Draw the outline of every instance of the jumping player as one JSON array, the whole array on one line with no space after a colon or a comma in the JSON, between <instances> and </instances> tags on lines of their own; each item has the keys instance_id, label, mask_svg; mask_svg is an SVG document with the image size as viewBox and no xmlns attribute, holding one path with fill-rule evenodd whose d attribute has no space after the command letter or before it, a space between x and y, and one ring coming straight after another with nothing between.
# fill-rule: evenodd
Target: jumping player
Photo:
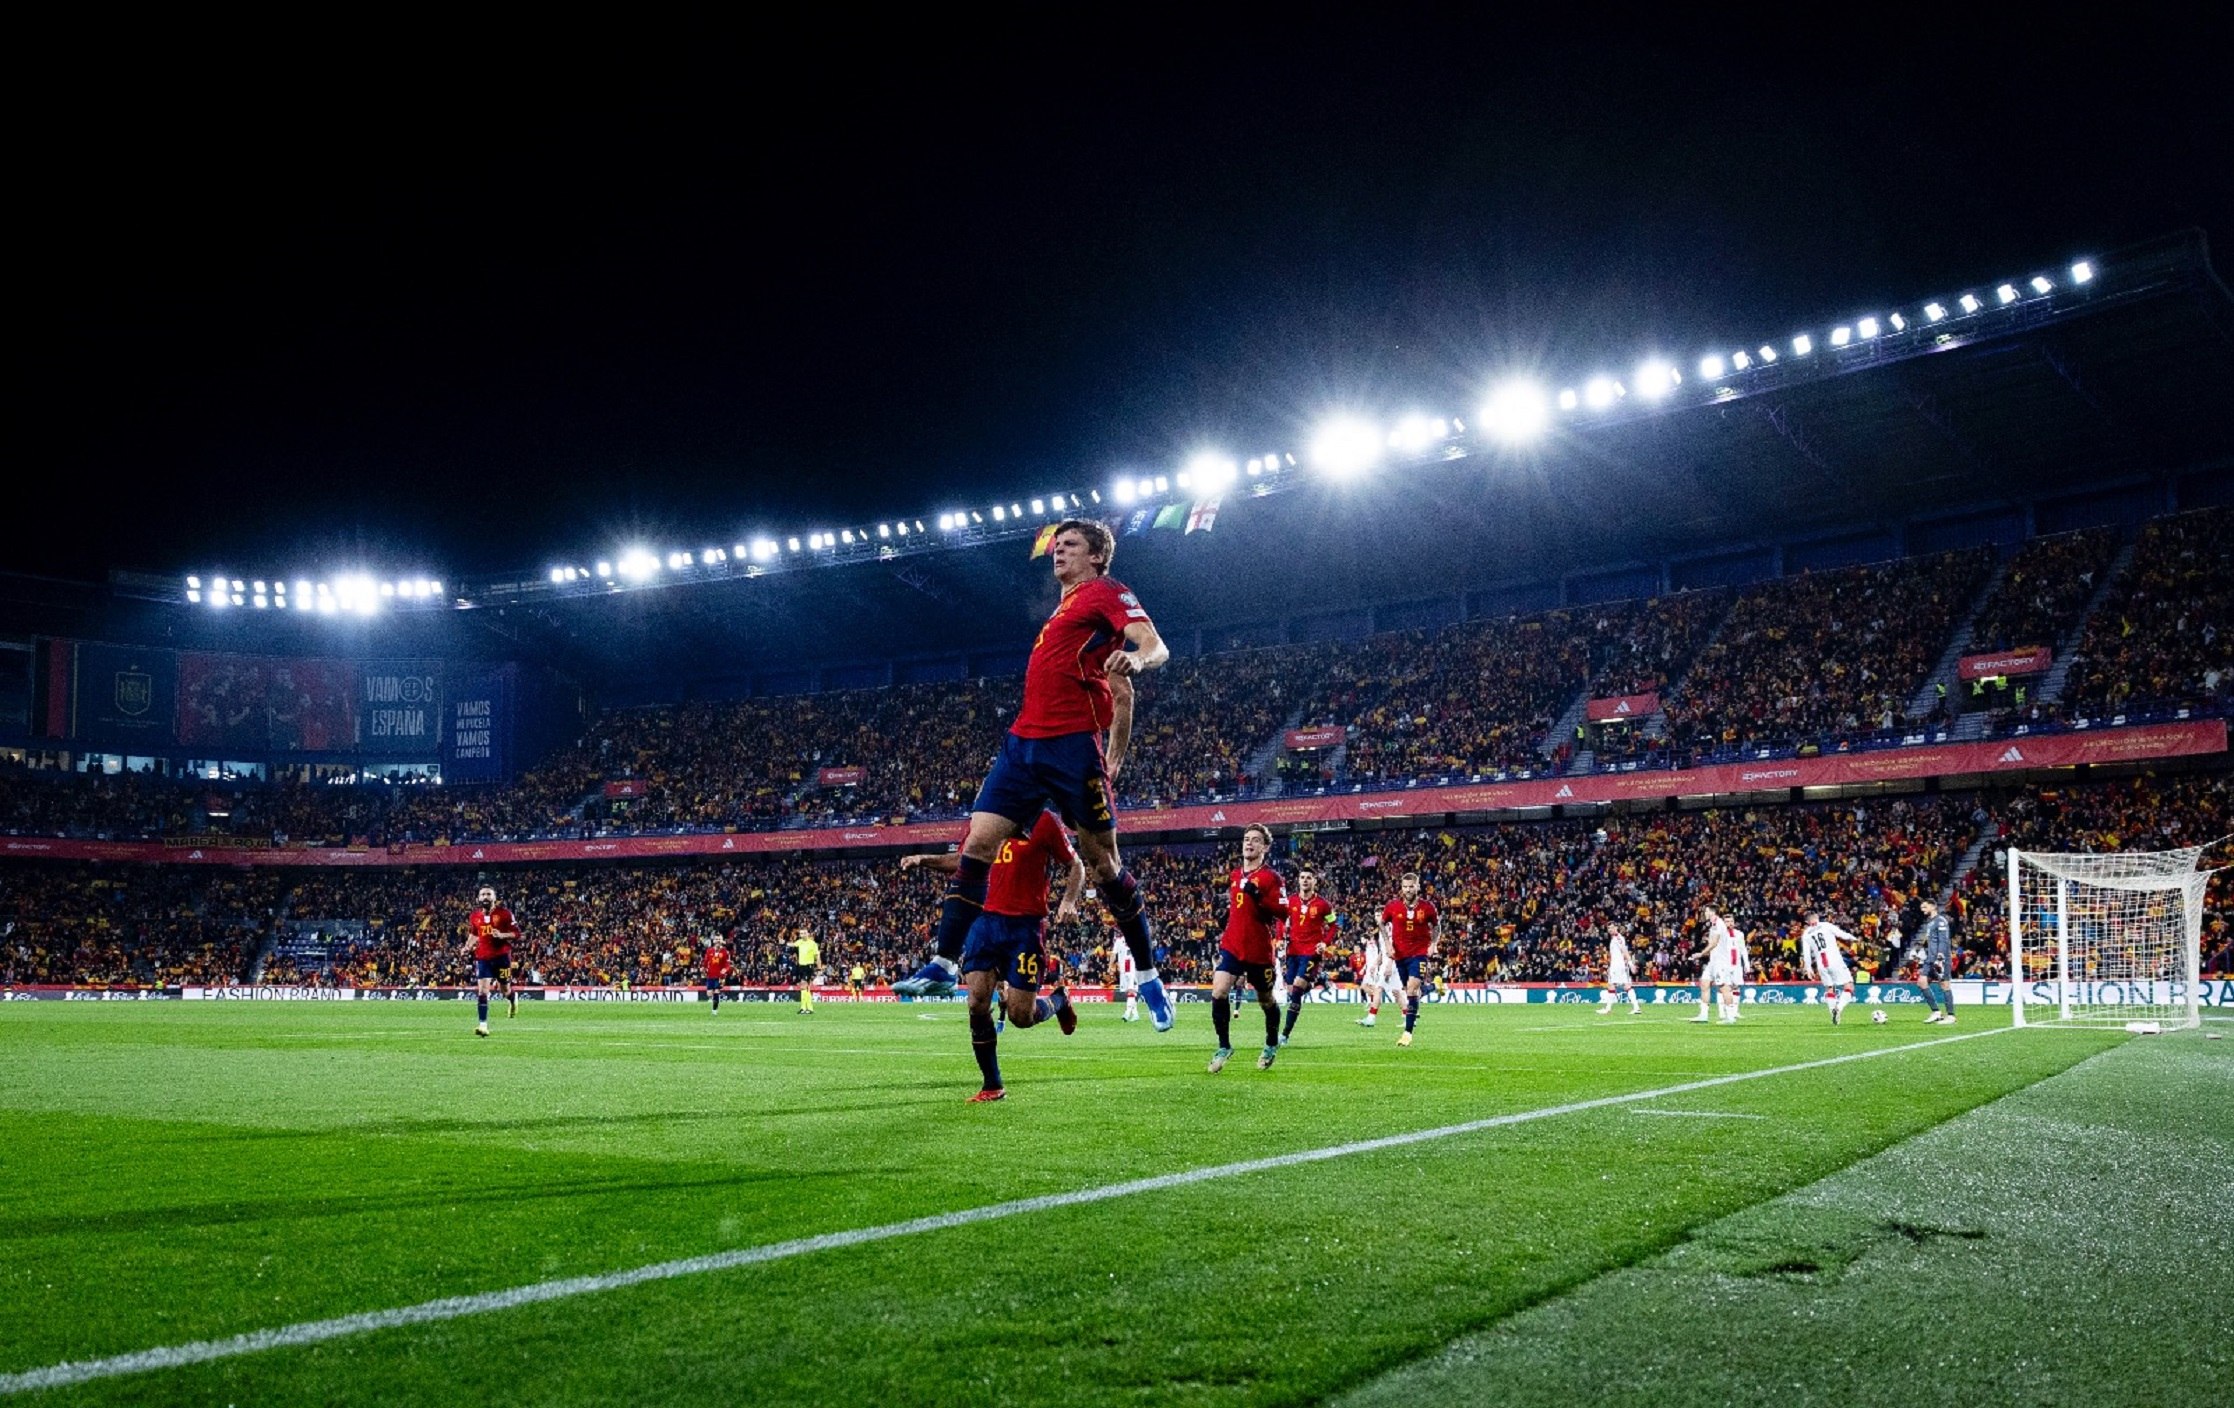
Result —
<instances>
[{"instance_id":1,"label":"jumping player","mask_svg":"<svg viewBox=\"0 0 2234 1408\"><path fill-rule=\"evenodd\" d=\"M704 958L704 988L711 1000L713 1012L718 1014L724 987L732 971L731 958L720 934L710 935Z\"/></svg>"},{"instance_id":2,"label":"jumping player","mask_svg":"<svg viewBox=\"0 0 2234 1408\"><path fill-rule=\"evenodd\" d=\"M508 1015L516 1016L517 996L510 984L511 945L520 935L511 910L499 903L493 887L482 887L478 893L476 906L468 918L469 952L474 961L477 996L477 1036L488 1037L488 1007L492 988L501 985L508 1007Z\"/></svg>"},{"instance_id":3,"label":"jumping player","mask_svg":"<svg viewBox=\"0 0 2234 1408\"><path fill-rule=\"evenodd\" d=\"M819 945L808 927L801 926L788 946L793 949L793 972L799 995L799 1014L813 1015L813 986L820 957Z\"/></svg>"},{"instance_id":4,"label":"jumping player","mask_svg":"<svg viewBox=\"0 0 2234 1408\"><path fill-rule=\"evenodd\" d=\"M1003 985L1002 1006L1007 1020L1022 1030L1053 1017L1066 1036L1075 1030L1077 1017L1059 977L1047 997L1037 995L1043 978L1053 975L1042 934L1047 917L1050 861L1067 866L1066 890L1054 916L1059 924L1076 920L1087 869L1055 815L1043 810L1028 835L1003 840L990 870L985 902L968 935L960 964L966 986L973 1053L984 1081L971 1104L1005 1099L1005 1087L999 1070L994 1005L996 981ZM952 875L961 868L962 855L913 855L901 859L902 871L924 868Z\"/></svg>"},{"instance_id":5,"label":"jumping player","mask_svg":"<svg viewBox=\"0 0 2234 1408\"><path fill-rule=\"evenodd\" d=\"M1618 995L1627 997L1632 1015L1641 1014L1641 1008L1635 993L1633 979L1633 959L1625 937L1619 928L1609 924L1605 999L1598 1010L1600 1015L1609 1014L1614 1008Z\"/></svg>"},{"instance_id":6,"label":"jumping player","mask_svg":"<svg viewBox=\"0 0 2234 1408\"><path fill-rule=\"evenodd\" d=\"M1112 786L1130 742L1130 677L1163 666L1170 653L1135 594L1107 575L1117 543L1106 524L1076 518L1059 523L1048 553L1063 595L1036 638L1027 664L1023 704L981 786L936 930L933 957L919 972L895 984L895 991L920 995L952 992L968 931L985 904L987 878L1002 842L1036 826L1039 813L1050 806L1078 833L1077 842L1097 889L1139 968L1139 993L1158 1031L1171 1029L1174 1013L1155 966L1151 930L1137 881L1119 860Z\"/></svg>"},{"instance_id":7,"label":"jumping player","mask_svg":"<svg viewBox=\"0 0 2234 1408\"><path fill-rule=\"evenodd\" d=\"M1840 1024L1842 1012L1854 1000L1854 980L1840 946L1842 942L1851 945L1860 943L1856 936L1824 920L1819 910L1810 910L1805 914L1806 924L1801 936L1801 970L1821 983L1833 1026Z\"/></svg>"},{"instance_id":8,"label":"jumping player","mask_svg":"<svg viewBox=\"0 0 2234 1408\"><path fill-rule=\"evenodd\" d=\"M1273 933L1289 912L1279 875L1265 863L1271 846L1271 833L1263 825L1250 825L1241 838L1241 865L1230 873L1228 888L1229 910L1212 979L1212 1013L1218 1046L1207 1068L1212 1074L1222 1071L1232 1056L1230 1035L1231 991L1245 977L1255 991L1265 1020L1265 1041L1257 1066L1261 1071L1273 1066L1281 1037L1281 1016L1275 996Z\"/></svg>"},{"instance_id":9,"label":"jumping player","mask_svg":"<svg viewBox=\"0 0 2234 1408\"><path fill-rule=\"evenodd\" d=\"M1291 903L1283 934L1286 942L1282 968L1283 985L1286 993L1286 1012L1279 1043L1285 1045L1292 1035L1301 1005L1312 991L1326 983L1322 970L1322 950L1335 916L1334 906L1318 892L1317 871L1307 867L1297 873L1297 896Z\"/></svg>"},{"instance_id":10,"label":"jumping player","mask_svg":"<svg viewBox=\"0 0 2234 1408\"><path fill-rule=\"evenodd\" d=\"M1400 878L1400 896L1384 907L1381 926L1383 938L1403 986L1404 1028L1397 1041L1399 1047L1411 1046L1424 984L1426 961L1434 956L1439 939L1439 914L1433 903L1421 897L1421 879L1417 871L1408 871Z\"/></svg>"}]
</instances>

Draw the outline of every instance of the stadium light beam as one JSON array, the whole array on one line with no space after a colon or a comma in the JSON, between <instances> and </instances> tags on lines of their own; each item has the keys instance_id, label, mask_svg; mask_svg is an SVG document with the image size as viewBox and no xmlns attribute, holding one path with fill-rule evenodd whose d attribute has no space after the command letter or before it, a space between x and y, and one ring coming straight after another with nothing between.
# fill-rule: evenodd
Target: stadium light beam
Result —
<instances>
[{"instance_id":1,"label":"stadium light beam","mask_svg":"<svg viewBox=\"0 0 2234 1408\"><path fill-rule=\"evenodd\" d=\"M1504 444L1515 446L1532 442L1545 432L1550 422L1550 404L1542 385L1526 379L1514 379L1502 383L1492 391L1479 416L1479 421L1492 437Z\"/></svg>"},{"instance_id":2,"label":"stadium light beam","mask_svg":"<svg viewBox=\"0 0 2234 1408\"><path fill-rule=\"evenodd\" d=\"M2072 264L2068 271L2073 284L2082 286L2091 282L2096 274L2090 261L2081 260Z\"/></svg>"},{"instance_id":3,"label":"stadium light beam","mask_svg":"<svg viewBox=\"0 0 2234 1408\"><path fill-rule=\"evenodd\" d=\"M1381 436L1373 425L1357 417L1341 416L1327 421L1314 435L1309 453L1312 463L1323 472L1337 478L1348 478L1365 472L1379 460L1382 450Z\"/></svg>"}]
</instances>

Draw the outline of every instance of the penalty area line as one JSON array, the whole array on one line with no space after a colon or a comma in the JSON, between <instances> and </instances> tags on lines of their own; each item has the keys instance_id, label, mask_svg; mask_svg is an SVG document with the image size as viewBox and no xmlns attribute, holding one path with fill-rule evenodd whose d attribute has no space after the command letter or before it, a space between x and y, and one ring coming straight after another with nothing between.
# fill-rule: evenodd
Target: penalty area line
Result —
<instances>
[{"instance_id":1,"label":"penalty area line","mask_svg":"<svg viewBox=\"0 0 2234 1408\"><path fill-rule=\"evenodd\" d=\"M0 1376L0 1394L16 1394L138 1373L183 1367L273 1350L308 1346L365 1333L440 1322L978 1224L1427 1143L1557 1117L1629 1105L1766 1078L1810 1071L1997 1035L2016 1028L1994 1028L1780 1066L1698 1079L1668 1086L1504 1114L1461 1123L994 1204L605 1273L540 1282L499 1291L442 1298L408 1306L352 1314L90 1360L72 1361Z\"/></svg>"}]
</instances>

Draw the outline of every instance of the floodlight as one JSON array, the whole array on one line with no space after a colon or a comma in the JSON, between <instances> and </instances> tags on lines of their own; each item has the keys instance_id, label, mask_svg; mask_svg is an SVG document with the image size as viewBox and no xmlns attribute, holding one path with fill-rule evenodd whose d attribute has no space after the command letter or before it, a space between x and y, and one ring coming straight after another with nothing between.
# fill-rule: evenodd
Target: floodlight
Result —
<instances>
[{"instance_id":1,"label":"floodlight","mask_svg":"<svg viewBox=\"0 0 2234 1408\"><path fill-rule=\"evenodd\" d=\"M1897 332L1904 331L1908 326L1907 321L1902 314L1896 312L1889 315L1888 320L1893 331Z\"/></svg>"},{"instance_id":2,"label":"floodlight","mask_svg":"<svg viewBox=\"0 0 2234 1408\"><path fill-rule=\"evenodd\" d=\"M1857 334L1864 339L1871 339L1877 337L1880 331L1880 325L1877 319L1873 317L1865 317L1858 320L1856 327Z\"/></svg>"},{"instance_id":3,"label":"floodlight","mask_svg":"<svg viewBox=\"0 0 2234 1408\"><path fill-rule=\"evenodd\" d=\"M1261 475L1263 464L1261 457L1252 457L1245 463L1245 472L1252 477Z\"/></svg>"},{"instance_id":4,"label":"floodlight","mask_svg":"<svg viewBox=\"0 0 2234 1408\"><path fill-rule=\"evenodd\" d=\"M1959 297L1958 304L1964 314L1974 314L1981 308L1981 301L1974 295L1967 293Z\"/></svg>"},{"instance_id":5,"label":"floodlight","mask_svg":"<svg viewBox=\"0 0 2234 1408\"><path fill-rule=\"evenodd\" d=\"M1830 336L1830 342L1833 347L1845 347L1852 338L1852 328L1842 325L1834 328Z\"/></svg>"},{"instance_id":6,"label":"floodlight","mask_svg":"<svg viewBox=\"0 0 2234 1408\"><path fill-rule=\"evenodd\" d=\"M888 539L892 537L891 526L889 523L880 523L878 529L878 536L882 539ZM902 525L902 532L906 531L904 522Z\"/></svg>"},{"instance_id":7,"label":"floodlight","mask_svg":"<svg viewBox=\"0 0 2234 1408\"><path fill-rule=\"evenodd\" d=\"M308 596L312 591L312 585L307 579L298 579L294 585L298 596Z\"/></svg>"},{"instance_id":8,"label":"floodlight","mask_svg":"<svg viewBox=\"0 0 2234 1408\"><path fill-rule=\"evenodd\" d=\"M898 535L903 537L908 535L910 531L910 525L904 520L898 523L897 527ZM880 535L883 531L883 527L880 524Z\"/></svg>"},{"instance_id":9,"label":"floodlight","mask_svg":"<svg viewBox=\"0 0 2234 1408\"><path fill-rule=\"evenodd\" d=\"M237 594L244 590L244 583L240 580L236 579L231 582L232 591Z\"/></svg>"},{"instance_id":10,"label":"floodlight","mask_svg":"<svg viewBox=\"0 0 2234 1408\"><path fill-rule=\"evenodd\" d=\"M1154 492L1159 494L1169 492L1170 484L1167 476L1158 475L1154 477Z\"/></svg>"},{"instance_id":11,"label":"floodlight","mask_svg":"<svg viewBox=\"0 0 2234 1408\"><path fill-rule=\"evenodd\" d=\"M393 598L395 594L395 588L393 582L384 582L380 584L380 595L384 597Z\"/></svg>"},{"instance_id":12,"label":"floodlight","mask_svg":"<svg viewBox=\"0 0 2234 1408\"><path fill-rule=\"evenodd\" d=\"M223 608L229 605L230 600L229 593L224 589L222 584L215 584L209 595L209 605L213 608Z\"/></svg>"},{"instance_id":13,"label":"floodlight","mask_svg":"<svg viewBox=\"0 0 2234 1408\"><path fill-rule=\"evenodd\" d=\"M995 522L1000 522L1004 521L1005 515L1003 508L996 504L991 511Z\"/></svg>"},{"instance_id":14,"label":"floodlight","mask_svg":"<svg viewBox=\"0 0 2234 1408\"><path fill-rule=\"evenodd\" d=\"M599 577L609 579L613 574L610 562L605 560L599 560L596 564L596 572Z\"/></svg>"},{"instance_id":15,"label":"floodlight","mask_svg":"<svg viewBox=\"0 0 2234 1408\"><path fill-rule=\"evenodd\" d=\"M1023 516L1023 511L1020 505L1012 502L1009 506L1009 511L1012 517L1019 518Z\"/></svg>"},{"instance_id":16,"label":"floodlight","mask_svg":"<svg viewBox=\"0 0 2234 1408\"><path fill-rule=\"evenodd\" d=\"M1651 400L1656 400L1670 393L1680 381L1680 376L1672 365L1660 360L1654 359L1641 364L1635 374L1635 381L1639 394Z\"/></svg>"},{"instance_id":17,"label":"floodlight","mask_svg":"<svg viewBox=\"0 0 2234 1408\"><path fill-rule=\"evenodd\" d=\"M1773 346L1768 344L1763 344L1757 351L1756 356L1765 365L1772 365L1777 361L1778 355Z\"/></svg>"},{"instance_id":18,"label":"floodlight","mask_svg":"<svg viewBox=\"0 0 2234 1408\"><path fill-rule=\"evenodd\" d=\"M1733 370L1741 372L1746 370L1752 365L1752 357L1744 351L1739 351L1732 354L1731 361Z\"/></svg>"},{"instance_id":19,"label":"floodlight","mask_svg":"<svg viewBox=\"0 0 2234 1408\"><path fill-rule=\"evenodd\" d=\"M1038 498L1031 499L1032 513L1036 516L1042 516L1045 512L1045 500Z\"/></svg>"},{"instance_id":20,"label":"floodlight","mask_svg":"<svg viewBox=\"0 0 2234 1408\"><path fill-rule=\"evenodd\" d=\"M1128 505L1134 501L1136 494L1133 480L1127 477L1121 477L1114 483L1112 493L1116 502L1121 505Z\"/></svg>"},{"instance_id":21,"label":"floodlight","mask_svg":"<svg viewBox=\"0 0 2234 1408\"><path fill-rule=\"evenodd\" d=\"M926 531L922 519L914 520L914 527L916 532L921 533Z\"/></svg>"},{"instance_id":22,"label":"floodlight","mask_svg":"<svg viewBox=\"0 0 2234 1408\"><path fill-rule=\"evenodd\" d=\"M1193 481L1193 477L1190 471L1182 470L1176 476L1176 485L1183 490L1190 488Z\"/></svg>"},{"instance_id":23,"label":"floodlight","mask_svg":"<svg viewBox=\"0 0 2234 1408\"><path fill-rule=\"evenodd\" d=\"M549 579L554 584L559 584L564 582L565 576L563 569L557 568L552 568L549 573Z\"/></svg>"},{"instance_id":24,"label":"floodlight","mask_svg":"<svg viewBox=\"0 0 2234 1408\"><path fill-rule=\"evenodd\" d=\"M1216 452L1202 452L1191 458L1186 472L1179 477L1183 486L1190 477L1202 488L1213 490L1220 489L1231 483L1237 474L1237 467L1231 458Z\"/></svg>"},{"instance_id":25,"label":"floodlight","mask_svg":"<svg viewBox=\"0 0 2234 1408\"><path fill-rule=\"evenodd\" d=\"M295 608L300 611L309 611L315 608L315 601L310 596L298 596L295 601Z\"/></svg>"},{"instance_id":26,"label":"floodlight","mask_svg":"<svg viewBox=\"0 0 2234 1408\"><path fill-rule=\"evenodd\" d=\"M1480 416L1480 422L1492 437L1511 445L1527 443L1543 433L1549 423L1549 405L1543 388L1534 381L1515 379L1501 384L1493 390Z\"/></svg>"},{"instance_id":27,"label":"floodlight","mask_svg":"<svg viewBox=\"0 0 2234 1408\"><path fill-rule=\"evenodd\" d=\"M1592 409L1605 409L1614 403L1617 393L1617 384L1610 378L1601 376L1592 378L1584 387L1584 402Z\"/></svg>"},{"instance_id":28,"label":"floodlight","mask_svg":"<svg viewBox=\"0 0 2234 1408\"><path fill-rule=\"evenodd\" d=\"M2013 285L2005 283L1996 289L1996 296L1999 303L2005 306L2016 301L2019 296L2018 292Z\"/></svg>"},{"instance_id":29,"label":"floodlight","mask_svg":"<svg viewBox=\"0 0 2234 1408\"><path fill-rule=\"evenodd\" d=\"M1381 439L1375 427L1362 420L1351 417L1338 417L1324 424L1314 436L1309 457L1322 471L1338 477L1346 477L1365 471L1381 457Z\"/></svg>"},{"instance_id":30,"label":"floodlight","mask_svg":"<svg viewBox=\"0 0 2234 1408\"><path fill-rule=\"evenodd\" d=\"M189 588L186 593L186 598L189 603L199 604L202 600L202 594L198 589Z\"/></svg>"},{"instance_id":31,"label":"floodlight","mask_svg":"<svg viewBox=\"0 0 2234 1408\"><path fill-rule=\"evenodd\" d=\"M2084 285L2092 281L2095 273L2090 262L2082 260L2074 263L2070 266L2069 273L2074 285Z\"/></svg>"},{"instance_id":32,"label":"floodlight","mask_svg":"<svg viewBox=\"0 0 2234 1408\"><path fill-rule=\"evenodd\" d=\"M253 592L258 593L262 593L266 592L267 588L266 582L262 580L256 580L253 585Z\"/></svg>"},{"instance_id":33,"label":"floodlight","mask_svg":"<svg viewBox=\"0 0 2234 1408\"><path fill-rule=\"evenodd\" d=\"M969 512L969 516L970 522L974 525L982 526L984 520L981 514L974 510Z\"/></svg>"},{"instance_id":34,"label":"floodlight","mask_svg":"<svg viewBox=\"0 0 2234 1408\"><path fill-rule=\"evenodd\" d=\"M201 585L201 581L199 577L194 575L190 575L185 578L188 589L198 591Z\"/></svg>"},{"instance_id":35,"label":"floodlight","mask_svg":"<svg viewBox=\"0 0 2234 1408\"><path fill-rule=\"evenodd\" d=\"M1805 356L1811 354L1813 347L1813 340L1807 335L1803 334L1794 337L1792 344L1794 355Z\"/></svg>"},{"instance_id":36,"label":"floodlight","mask_svg":"<svg viewBox=\"0 0 2234 1408\"><path fill-rule=\"evenodd\" d=\"M1570 411L1575 409L1578 403L1578 397L1575 390L1568 388L1561 391L1558 397L1558 404L1561 410Z\"/></svg>"},{"instance_id":37,"label":"floodlight","mask_svg":"<svg viewBox=\"0 0 2234 1408\"><path fill-rule=\"evenodd\" d=\"M1702 379L1713 380L1721 378L1725 372L1725 361L1721 356L1711 354L1702 358L1699 365L1699 372Z\"/></svg>"},{"instance_id":38,"label":"floodlight","mask_svg":"<svg viewBox=\"0 0 2234 1408\"><path fill-rule=\"evenodd\" d=\"M317 608L321 614L334 614L338 609L335 599L329 595L320 597Z\"/></svg>"},{"instance_id":39,"label":"floodlight","mask_svg":"<svg viewBox=\"0 0 2234 1408\"><path fill-rule=\"evenodd\" d=\"M2030 281L2030 285L2036 294L2045 295L2053 290L2053 283L2044 276L2036 276Z\"/></svg>"},{"instance_id":40,"label":"floodlight","mask_svg":"<svg viewBox=\"0 0 2234 1408\"><path fill-rule=\"evenodd\" d=\"M252 597L252 604L255 609L268 609L268 597L262 594L258 594Z\"/></svg>"},{"instance_id":41,"label":"floodlight","mask_svg":"<svg viewBox=\"0 0 2234 1408\"><path fill-rule=\"evenodd\" d=\"M1948 315L1945 306L1937 302L1932 302L1925 305L1924 312L1928 320L1935 323L1943 320Z\"/></svg>"},{"instance_id":42,"label":"floodlight","mask_svg":"<svg viewBox=\"0 0 2234 1408\"><path fill-rule=\"evenodd\" d=\"M1449 425L1446 420L1421 413L1411 413L1400 419L1390 433L1390 445L1415 454L1424 452L1449 437Z\"/></svg>"},{"instance_id":43,"label":"floodlight","mask_svg":"<svg viewBox=\"0 0 2234 1408\"><path fill-rule=\"evenodd\" d=\"M725 554L717 548L702 550L699 558L700 564L710 566L717 562L724 560Z\"/></svg>"}]
</instances>

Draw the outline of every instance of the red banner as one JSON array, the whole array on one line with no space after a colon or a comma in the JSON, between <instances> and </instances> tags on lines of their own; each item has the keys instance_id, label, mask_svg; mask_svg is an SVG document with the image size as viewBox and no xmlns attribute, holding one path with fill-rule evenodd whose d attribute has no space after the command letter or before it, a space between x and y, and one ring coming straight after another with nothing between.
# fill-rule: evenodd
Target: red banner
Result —
<instances>
[{"instance_id":1,"label":"red banner","mask_svg":"<svg viewBox=\"0 0 2234 1408\"><path fill-rule=\"evenodd\" d=\"M1290 729L1285 733L1284 746L1290 750L1304 750L1334 747L1343 744L1346 740L1347 726L1333 725Z\"/></svg>"},{"instance_id":2,"label":"red banner","mask_svg":"<svg viewBox=\"0 0 2234 1408\"><path fill-rule=\"evenodd\" d=\"M611 780L603 783L603 795L607 798L632 798L647 795L648 785L644 780Z\"/></svg>"},{"instance_id":3,"label":"red banner","mask_svg":"<svg viewBox=\"0 0 2234 1408\"><path fill-rule=\"evenodd\" d=\"M866 780L866 769L858 766L843 767L828 767L819 769L817 776L818 786L828 788L858 786Z\"/></svg>"},{"instance_id":4,"label":"red banner","mask_svg":"<svg viewBox=\"0 0 2234 1408\"><path fill-rule=\"evenodd\" d=\"M1210 830L1256 823L1278 826L1385 817L1406 817L1682 796L1713 796L1965 774L2010 772L2226 752L2228 723L2217 719L2129 728L2086 730L2002 740L1721 765L1691 770L1647 771L1549 779L1121 812L1128 834ZM960 841L966 824L959 821L746 833L364 849L284 847L260 850L21 837L0 837L0 858L254 865L337 866L468 865L825 851L878 846L919 847Z\"/></svg>"},{"instance_id":5,"label":"red banner","mask_svg":"<svg viewBox=\"0 0 2234 1408\"><path fill-rule=\"evenodd\" d=\"M1586 717L1591 722L1628 721L1640 720L1660 710L1660 700L1657 693L1640 694L1593 699L1586 702Z\"/></svg>"},{"instance_id":6,"label":"red banner","mask_svg":"<svg viewBox=\"0 0 2234 1408\"><path fill-rule=\"evenodd\" d=\"M1959 664L1959 677L1964 680L1994 677L2037 674L2048 671L2053 661L2052 651L2046 647L2025 647L2017 650L1961 657Z\"/></svg>"}]
</instances>

